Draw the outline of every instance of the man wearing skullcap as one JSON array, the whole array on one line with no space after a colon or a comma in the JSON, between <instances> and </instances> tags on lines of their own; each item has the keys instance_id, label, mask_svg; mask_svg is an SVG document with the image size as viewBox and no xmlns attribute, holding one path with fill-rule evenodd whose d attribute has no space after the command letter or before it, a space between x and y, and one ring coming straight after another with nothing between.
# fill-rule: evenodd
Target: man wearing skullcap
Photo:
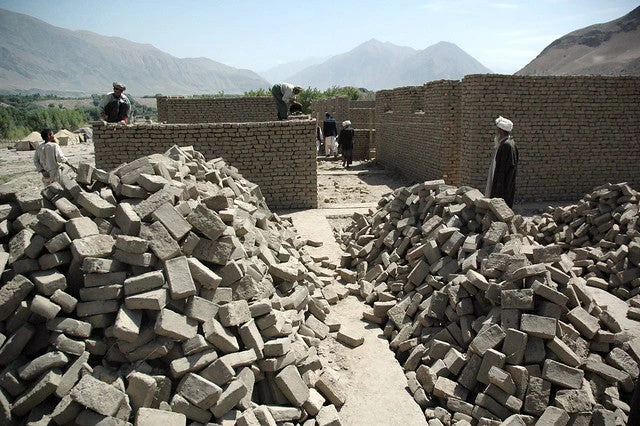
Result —
<instances>
[{"instance_id":1,"label":"man wearing skullcap","mask_svg":"<svg viewBox=\"0 0 640 426\"><path fill-rule=\"evenodd\" d=\"M302 92L302 87L283 82L276 84L272 87L271 92L276 102L278 120L286 120L289 112L289 106L294 100L294 96Z\"/></svg>"},{"instance_id":2,"label":"man wearing skullcap","mask_svg":"<svg viewBox=\"0 0 640 426\"><path fill-rule=\"evenodd\" d=\"M131 105L127 96L123 93L126 89L124 84L117 82L113 82L113 91L104 96L98 107L101 117L106 121L110 123L115 123L126 124L128 120L131 109Z\"/></svg>"},{"instance_id":3,"label":"man wearing skullcap","mask_svg":"<svg viewBox=\"0 0 640 426\"><path fill-rule=\"evenodd\" d=\"M338 142L342 149L343 162L342 163L343 167L349 168L352 162L353 152L353 148L354 130L351 126L351 122L347 120L342 123L342 128L338 137Z\"/></svg>"},{"instance_id":4,"label":"man wearing skullcap","mask_svg":"<svg viewBox=\"0 0 640 426\"><path fill-rule=\"evenodd\" d=\"M492 198L503 198L509 207L513 207L515 193L516 177L519 158L518 150L514 140L510 134L513 128L513 122L501 116L494 121L497 128L497 133L494 139L495 151L490 167L488 175L485 196Z\"/></svg>"}]
</instances>

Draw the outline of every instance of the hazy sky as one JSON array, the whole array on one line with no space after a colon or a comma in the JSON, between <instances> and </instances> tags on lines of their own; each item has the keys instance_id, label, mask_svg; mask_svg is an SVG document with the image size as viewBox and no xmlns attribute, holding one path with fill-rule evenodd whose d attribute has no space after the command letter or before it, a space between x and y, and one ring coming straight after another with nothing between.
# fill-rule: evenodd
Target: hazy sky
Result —
<instances>
[{"instance_id":1,"label":"hazy sky","mask_svg":"<svg viewBox=\"0 0 640 426\"><path fill-rule=\"evenodd\" d=\"M532 60L552 41L570 32L593 24L607 22L621 17L640 5L639 0L507 0L485 1L461 0L343 0L339 1L219 0L112 0L99 2L91 0L0 0L0 7L32 16L59 27L75 30L90 30L102 35L122 37L131 41L150 44L176 57L206 57L233 67L264 71L277 65L311 57L326 57L347 52L371 38L401 46L424 49L442 40L454 43L494 72L512 74Z\"/></svg>"}]
</instances>

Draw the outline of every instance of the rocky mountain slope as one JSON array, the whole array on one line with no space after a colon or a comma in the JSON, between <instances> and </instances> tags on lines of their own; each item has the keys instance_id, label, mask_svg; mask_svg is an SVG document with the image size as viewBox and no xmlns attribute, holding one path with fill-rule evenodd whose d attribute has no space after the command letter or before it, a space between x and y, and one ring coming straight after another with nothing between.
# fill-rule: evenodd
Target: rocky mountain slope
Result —
<instances>
[{"instance_id":1,"label":"rocky mountain slope","mask_svg":"<svg viewBox=\"0 0 640 426\"><path fill-rule=\"evenodd\" d=\"M113 80L123 80L131 93L140 96L161 93L166 95L179 94L227 93L236 94L249 90L268 87L269 83L254 72L235 68L204 58L177 58L147 44L134 43L121 38L104 36L87 31L73 31L56 27L29 16L0 9L0 88L11 90L53 91L62 94L81 94L102 93L108 91Z\"/></svg>"},{"instance_id":2,"label":"rocky mountain slope","mask_svg":"<svg viewBox=\"0 0 640 426\"><path fill-rule=\"evenodd\" d=\"M523 75L640 75L640 6L623 17L607 23L598 24L574 31L556 40L547 47L531 62L515 74Z\"/></svg>"}]
</instances>

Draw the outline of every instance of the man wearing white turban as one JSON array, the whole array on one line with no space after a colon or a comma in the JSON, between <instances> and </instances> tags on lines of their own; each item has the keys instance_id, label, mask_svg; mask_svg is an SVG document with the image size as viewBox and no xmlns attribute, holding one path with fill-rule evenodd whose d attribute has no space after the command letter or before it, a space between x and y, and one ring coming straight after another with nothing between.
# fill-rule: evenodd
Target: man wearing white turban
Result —
<instances>
[{"instance_id":1,"label":"man wearing white turban","mask_svg":"<svg viewBox=\"0 0 640 426\"><path fill-rule=\"evenodd\" d=\"M518 150L514 141L510 134L513 128L513 122L501 116L494 120L497 128L497 133L494 139L494 143L496 149L491 163L488 175L485 196L492 198L503 198L509 207L513 207L516 179L517 167L519 159Z\"/></svg>"}]
</instances>

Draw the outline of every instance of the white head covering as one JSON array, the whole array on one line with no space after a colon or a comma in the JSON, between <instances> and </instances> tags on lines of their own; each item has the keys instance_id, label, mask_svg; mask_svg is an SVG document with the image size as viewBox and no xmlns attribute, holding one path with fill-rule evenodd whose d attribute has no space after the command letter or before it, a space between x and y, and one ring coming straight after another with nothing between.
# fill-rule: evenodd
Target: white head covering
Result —
<instances>
[{"instance_id":1,"label":"white head covering","mask_svg":"<svg viewBox=\"0 0 640 426\"><path fill-rule=\"evenodd\" d=\"M513 122L501 116L499 116L495 121L496 126L501 129L507 132L511 132L513 128Z\"/></svg>"},{"instance_id":2,"label":"white head covering","mask_svg":"<svg viewBox=\"0 0 640 426\"><path fill-rule=\"evenodd\" d=\"M345 127L346 127L351 125L351 121L347 120L346 120L342 122L342 126Z\"/></svg>"}]
</instances>

